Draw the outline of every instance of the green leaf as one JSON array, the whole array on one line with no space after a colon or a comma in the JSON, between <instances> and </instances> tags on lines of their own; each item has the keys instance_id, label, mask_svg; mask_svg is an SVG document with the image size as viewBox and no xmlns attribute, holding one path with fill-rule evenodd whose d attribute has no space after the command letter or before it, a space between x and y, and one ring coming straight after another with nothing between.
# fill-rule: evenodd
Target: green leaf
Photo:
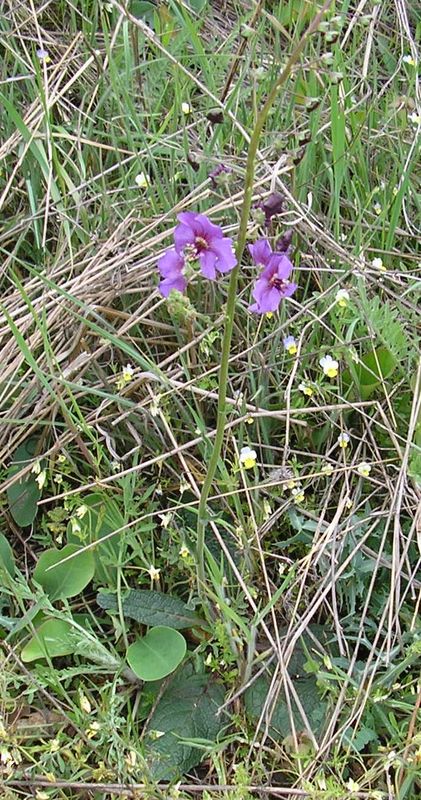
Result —
<instances>
[{"instance_id":1,"label":"green leaf","mask_svg":"<svg viewBox=\"0 0 421 800\"><path fill-rule=\"evenodd\" d=\"M16 569L14 557L12 549L9 543L4 535L0 533L0 567L7 571L11 577L14 577Z\"/></svg>"},{"instance_id":2,"label":"green leaf","mask_svg":"<svg viewBox=\"0 0 421 800\"><path fill-rule=\"evenodd\" d=\"M79 520L80 528L80 533L74 535L69 524L67 538L69 543L84 545L99 542L103 538L124 526L125 521L116 503L108 496L99 492L95 492L83 498L83 505L87 509L83 517ZM117 578L117 570L116 566L119 556L119 534L98 545L93 550L95 565L95 576L101 581L115 587Z\"/></svg>"},{"instance_id":3,"label":"green leaf","mask_svg":"<svg viewBox=\"0 0 421 800\"><path fill-rule=\"evenodd\" d=\"M72 554L78 553L80 549L77 545L68 544L61 551L53 548L42 553L33 574L33 578L41 585L51 600L73 597L81 592L93 578L95 567L94 557L91 551L85 551L62 564L58 563Z\"/></svg>"},{"instance_id":4,"label":"green leaf","mask_svg":"<svg viewBox=\"0 0 421 800\"><path fill-rule=\"evenodd\" d=\"M353 367L353 373L357 385L359 396L364 400L368 399L378 388L381 382L387 379L393 372L396 366L396 362L394 357L387 348L381 347L364 355L358 364ZM343 381L345 386L350 386L353 382L350 370L346 370L343 375Z\"/></svg>"},{"instance_id":5,"label":"green leaf","mask_svg":"<svg viewBox=\"0 0 421 800\"><path fill-rule=\"evenodd\" d=\"M34 474L30 472L10 485L7 490L7 495L10 512L15 522L21 527L25 527L32 524L36 516L38 508L37 504L41 496ZM8 472L8 478L11 478L18 474L30 462L34 461L38 440L32 437L19 446L14 453L11 465Z\"/></svg>"},{"instance_id":6,"label":"green leaf","mask_svg":"<svg viewBox=\"0 0 421 800\"><path fill-rule=\"evenodd\" d=\"M44 623L37 629L36 633L25 646L21 653L22 662L28 662L33 661L39 658L52 658L71 654L74 650L74 645L72 637L72 628L71 624L63 620L55 619L50 619Z\"/></svg>"},{"instance_id":7,"label":"green leaf","mask_svg":"<svg viewBox=\"0 0 421 800\"><path fill-rule=\"evenodd\" d=\"M337 652L337 646L332 642L333 632L321 624L311 624L308 629L297 642L290 660L288 668L296 691L313 733L317 735L323 730L327 718L328 704L322 697L318 689L316 676L307 673L309 660L318 660L320 664L325 653L333 655ZM248 715L255 723L259 718L270 689L270 676L266 675L257 679L245 693L245 706ZM285 695L283 689L279 695L271 720L270 735L275 739L284 739L292 733ZM298 707L291 696L291 706L296 732L305 731L305 724ZM287 630L280 628L280 636Z\"/></svg>"},{"instance_id":8,"label":"green leaf","mask_svg":"<svg viewBox=\"0 0 421 800\"><path fill-rule=\"evenodd\" d=\"M219 708L224 702L224 688L206 673L194 674L192 664L187 664L175 675L163 693L149 721L145 743L146 751L146 760L153 780L175 780L200 762L204 755L203 750L188 744L193 740L205 740L213 744L225 723L223 715L218 715ZM162 735L156 737L157 732Z\"/></svg>"},{"instance_id":9,"label":"green leaf","mask_svg":"<svg viewBox=\"0 0 421 800\"><path fill-rule=\"evenodd\" d=\"M131 645L127 651L127 660L131 668L140 679L146 681L153 681L160 680L168 675L176 669L184 658L187 648L185 639L179 632L170 627L160 626L151 629L146 635Z\"/></svg>"},{"instance_id":10,"label":"green leaf","mask_svg":"<svg viewBox=\"0 0 421 800\"><path fill-rule=\"evenodd\" d=\"M293 679L293 684L308 720L312 732L316 735L322 731L326 720L328 705L326 701L322 700L317 688L317 683L314 677ZM270 678L262 676L255 681L245 694L245 705L248 716L255 722L259 719L270 689ZM281 690L271 719L270 732L271 737L275 739L284 739L292 732L289 717L289 711L284 692ZM295 727L297 732L303 732L306 728L300 712L294 700L290 698Z\"/></svg>"},{"instance_id":11,"label":"green leaf","mask_svg":"<svg viewBox=\"0 0 421 800\"><path fill-rule=\"evenodd\" d=\"M146 590L130 590L122 601L122 608L124 616L145 625L152 626L165 626L175 629L180 629L206 626L205 621L191 611L183 601L176 597L156 591ZM99 593L97 597L97 603L102 609L112 612L118 612L118 603L116 595Z\"/></svg>"}]
</instances>

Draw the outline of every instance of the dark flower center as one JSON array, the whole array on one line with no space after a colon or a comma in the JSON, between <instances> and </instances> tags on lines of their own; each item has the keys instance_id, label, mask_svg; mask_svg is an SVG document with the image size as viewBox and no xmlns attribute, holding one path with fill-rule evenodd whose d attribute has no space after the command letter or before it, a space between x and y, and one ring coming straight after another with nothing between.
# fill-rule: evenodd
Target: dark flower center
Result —
<instances>
[{"instance_id":1,"label":"dark flower center","mask_svg":"<svg viewBox=\"0 0 421 800\"><path fill-rule=\"evenodd\" d=\"M287 287L289 283L289 281L280 278L275 275L270 279L270 285L275 288L279 291L284 291Z\"/></svg>"},{"instance_id":2,"label":"dark flower center","mask_svg":"<svg viewBox=\"0 0 421 800\"><path fill-rule=\"evenodd\" d=\"M202 236L197 236L195 239L195 243L199 252L203 250L207 250L209 245L205 238L201 237Z\"/></svg>"}]
</instances>

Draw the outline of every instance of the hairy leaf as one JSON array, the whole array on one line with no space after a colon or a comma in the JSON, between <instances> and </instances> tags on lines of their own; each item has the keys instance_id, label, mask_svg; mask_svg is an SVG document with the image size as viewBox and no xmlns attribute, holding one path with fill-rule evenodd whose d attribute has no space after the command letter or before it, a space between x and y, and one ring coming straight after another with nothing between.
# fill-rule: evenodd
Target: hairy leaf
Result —
<instances>
[{"instance_id":1,"label":"hairy leaf","mask_svg":"<svg viewBox=\"0 0 421 800\"><path fill-rule=\"evenodd\" d=\"M150 590L130 590L122 601L122 609L125 617L133 619L142 624L150 626L165 626L175 629L181 629L206 626L206 622L189 609L187 605L180 599L163 593ZM117 612L118 608L117 597L113 594L99 593L97 597L98 604L102 609L112 612Z\"/></svg>"}]
</instances>

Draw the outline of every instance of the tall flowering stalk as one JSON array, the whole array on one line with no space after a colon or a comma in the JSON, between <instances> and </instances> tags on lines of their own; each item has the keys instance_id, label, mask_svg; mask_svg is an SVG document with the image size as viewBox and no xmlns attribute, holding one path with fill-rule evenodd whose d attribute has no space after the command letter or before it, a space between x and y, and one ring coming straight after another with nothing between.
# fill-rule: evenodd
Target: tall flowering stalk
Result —
<instances>
[{"instance_id":1,"label":"tall flowering stalk","mask_svg":"<svg viewBox=\"0 0 421 800\"><path fill-rule=\"evenodd\" d=\"M227 299L225 324L220 367L216 433L205 479L203 484L198 509L196 554L197 552L197 573L199 594L203 594L205 586L205 566L204 562L205 532L207 523L206 506L223 444L226 419L226 396L228 381L229 357L232 337L239 269L246 245L248 221L250 214L253 190L256 155L260 138L269 112L281 88L286 82L313 32L317 30L319 24L332 1L327 0L320 11L314 18L294 49L281 74L270 91L256 121L249 143L246 166L244 197L241 211L238 238L235 254L237 263L231 272Z\"/></svg>"}]
</instances>

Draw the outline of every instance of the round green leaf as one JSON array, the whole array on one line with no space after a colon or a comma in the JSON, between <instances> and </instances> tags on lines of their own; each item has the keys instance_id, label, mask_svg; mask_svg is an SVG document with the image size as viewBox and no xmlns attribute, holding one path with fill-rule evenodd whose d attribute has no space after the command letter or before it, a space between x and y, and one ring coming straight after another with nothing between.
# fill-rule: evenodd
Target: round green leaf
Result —
<instances>
[{"instance_id":1,"label":"round green leaf","mask_svg":"<svg viewBox=\"0 0 421 800\"><path fill-rule=\"evenodd\" d=\"M83 552L62 564L58 563L69 556L78 553L80 549L77 545L68 544L61 551L53 548L42 553L33 574L34 580L41 585L46 593L53 600L72 597L80 593L92 579L95 569L94 554L90 551Z\"/></svg>"},{"instance_id":2,"label":"round green leaf","mask_svg":"<svg viewBox=\"0 0 421 800\"><path fill-rule=\"evenodd\" d=\"M56 619L50 619L44 623L37 629L36 633L25 646L21 653L21 658L23 662L29 662L41 658L51 658L71 654L74 650L74 644L71 637L72 631L72 626L67 621Z\"/></svg>"},{"instance_id":3,"label":"round green leaf","mask_svg":"<svg viewBox=\"0 0 421 800\"><path fill-rule=\"evenodd\" d=\"M184 658L186 651L186 642L183 636L176 630L163 626L157 626L149 631L145 636L134 643L127 649L127 660L134 673L143 681L153 681L162 679L175 670Z\"/></svg>"}]
</instances>

